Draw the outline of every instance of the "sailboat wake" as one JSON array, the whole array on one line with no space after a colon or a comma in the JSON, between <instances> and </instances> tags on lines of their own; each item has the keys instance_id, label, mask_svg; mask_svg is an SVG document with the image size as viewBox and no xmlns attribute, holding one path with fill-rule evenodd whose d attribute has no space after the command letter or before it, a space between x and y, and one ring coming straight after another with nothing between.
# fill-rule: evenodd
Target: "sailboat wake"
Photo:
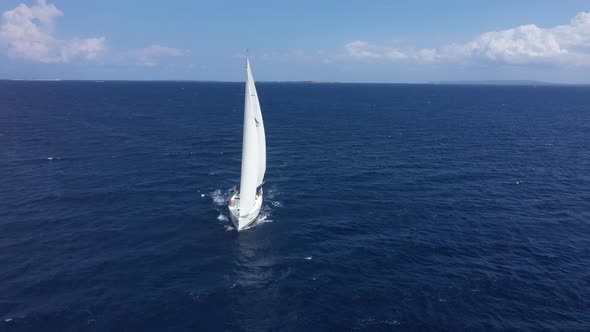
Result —
<instances>
[{"instance_id":1,"label":"sailboat wake","mask_svg":"<svg viewBox=\"0 0 590 332\"><path fill-rule=\"evenodd\" d=\"M235 229L229 217L227 210L227 202L231 196L235 193L236 187L225 190L218 189L209 193L216 210L219 212L217 219L220 223L222 223L226 231L231 231ZM277 198L277 191L274 187L267 190L265 200L261 209L260 213L254 222L245 229L251 229L257 226L267 223L273 223L272 214L273 210L282 206L282 203Z\"/></svg>"}]
</instances>

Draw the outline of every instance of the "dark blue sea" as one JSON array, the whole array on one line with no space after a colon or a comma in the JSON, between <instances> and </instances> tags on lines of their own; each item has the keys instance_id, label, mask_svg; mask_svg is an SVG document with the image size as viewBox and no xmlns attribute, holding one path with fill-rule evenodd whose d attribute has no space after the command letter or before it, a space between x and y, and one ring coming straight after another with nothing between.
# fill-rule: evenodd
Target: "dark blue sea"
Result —
<instances>
[{"instance_id":1,"label":"dark blue sea","mask_svg":"<svg viewBox=\"0 0 590 332\"><path fill-rule=\"evenodd\" d=\"M0 331L227 331L590 330L590 87L562 86L484 86L258 83L267 136L268 161L263 212L255 226L239 234L231 228L226 205L231 190L239 183L244 93L243 83L156 82L49 82L0 81Z\"/></svg>"}]
</instances>

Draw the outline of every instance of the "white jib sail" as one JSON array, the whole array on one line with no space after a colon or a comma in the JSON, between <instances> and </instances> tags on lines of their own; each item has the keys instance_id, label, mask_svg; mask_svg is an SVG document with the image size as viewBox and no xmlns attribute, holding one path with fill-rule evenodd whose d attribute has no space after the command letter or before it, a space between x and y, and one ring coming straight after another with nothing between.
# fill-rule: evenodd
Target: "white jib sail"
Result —
<instances>
[{"instance_id":1,"label":"white jib sail","mask_svg":"<svg viewBox=\"0 0 590 332\"><path fill-rule=\"evenodd\" d=\"M254 206L257 188L262 183L266 166L266 152L264 130L259 103L249 64L249 59L247 59L247 75L245 91L244 120L243 137L242 160L240 190L239 213L240 217L248 215Z\"/></svg>"}]
</instances>

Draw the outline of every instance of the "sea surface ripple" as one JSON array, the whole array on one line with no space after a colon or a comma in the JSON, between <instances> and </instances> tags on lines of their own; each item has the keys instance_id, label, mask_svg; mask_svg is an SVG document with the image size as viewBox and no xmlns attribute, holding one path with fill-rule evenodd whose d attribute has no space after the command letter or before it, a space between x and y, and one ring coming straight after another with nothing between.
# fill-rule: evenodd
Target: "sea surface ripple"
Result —
<instances>
[{"instance_id":1,"label":"sea surface ripple","mask_svg":"<svg viewBox=\"0 0 590 332\"><path fill-rule=\"evenodd\" d=\"M239 181L244 87L242 83L149 82L0 82L0 331L92 331L233 330L237 331L522 330L590 330L590 87L569 86L481 86L258 83L267 136L268 162L263 212L255 226L241 233L233 231L225 203Z\"/></svg>"}]
</instances>

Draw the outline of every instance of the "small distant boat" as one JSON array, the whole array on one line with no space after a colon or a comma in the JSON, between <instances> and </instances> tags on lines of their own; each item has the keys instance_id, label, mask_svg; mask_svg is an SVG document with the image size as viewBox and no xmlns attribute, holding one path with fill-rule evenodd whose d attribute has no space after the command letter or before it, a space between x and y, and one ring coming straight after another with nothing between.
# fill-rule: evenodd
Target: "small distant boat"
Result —
<instances>
[{"instance_id":1,"label":"small distant boat","mask_svg":"<svg viewBox=\"0 0 590 332\"><path fill-rule=\"evenodd\" d=\"M262 206L263 196L262 186L264 182L264 178L266 169L266 149L265 132L261 110L254 80L252 76L249 57L247 53L246 61L245 103L244 108L243 138L242 153L241 176L240 186L234 195L229 199L228 206L232 222L238 232L254 222L259 214Z\"/></svg>"}]
</instances>

